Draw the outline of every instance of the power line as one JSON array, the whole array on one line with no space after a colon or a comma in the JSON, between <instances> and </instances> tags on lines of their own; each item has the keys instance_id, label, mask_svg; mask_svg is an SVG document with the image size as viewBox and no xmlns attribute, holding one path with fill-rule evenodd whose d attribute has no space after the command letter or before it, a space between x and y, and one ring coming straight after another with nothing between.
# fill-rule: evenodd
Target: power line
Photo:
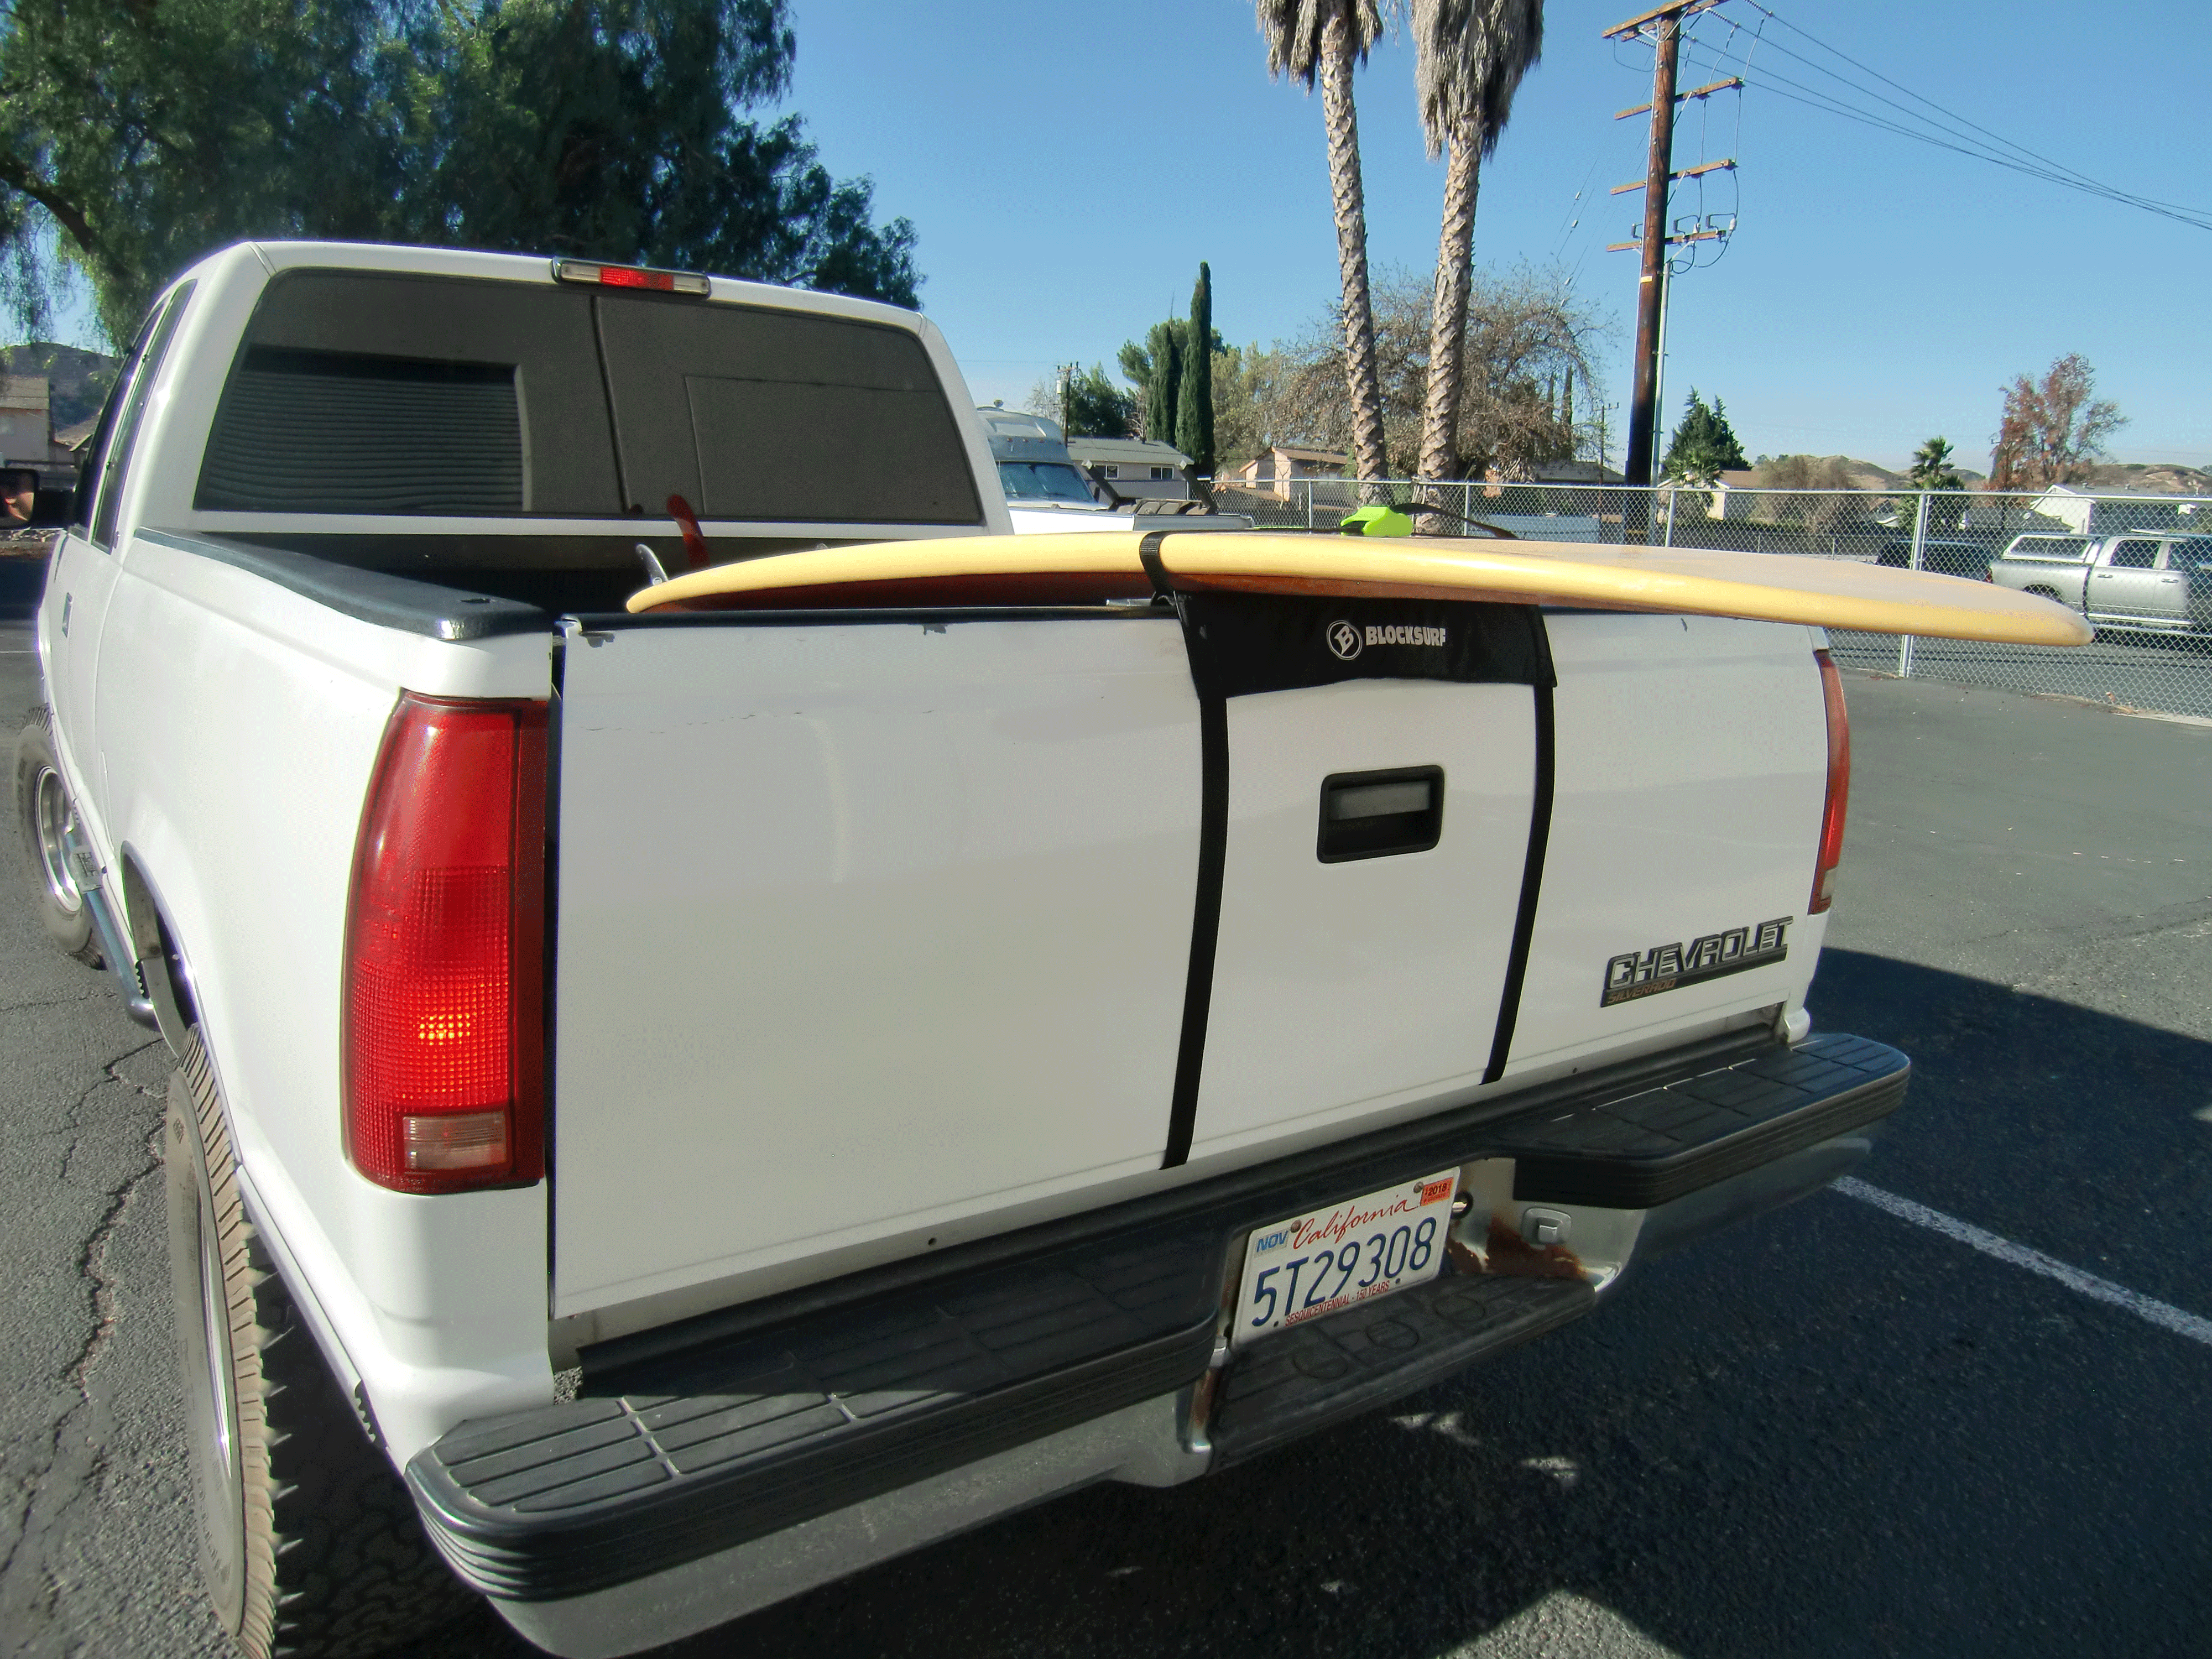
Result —
<instances>
[{"instance_id":1,"label":"power line","mask_svg":"<svg viewBox=\"0 0 2212 1659\"><path fill-rule=\"evenodd\" d=\"M1950 111L1820 40L1755 0L1745 0L1753 9L1807 40L1810 43L1947 118L2029 159L2070 174L2087 184L2097 184L2087 175L2031 150L1978 124ZM1796 58L1821 73L1834 74L1777 41L1774 49ZM1881 100L1902 110L1905 107L1888 99Z\"/></svg>"},{"instance_id":2,"label":"power line","mask_svg":"<svg viewBox=\"0 0 2212 1659\"><path fill-rule=\"evenodd\" d=\"M1766 68L1752 76L1747 61L1741 73L1747 87L1899 136L2196 228L2212 230L2212 212L2154 198L2106 184L2074 167L2021 145L1916 92L1820 40L1757 0L1742 0L1743 3L1856 70L1936 112L1932 117L1762 33L1756 40L1861 98L1871 100L1895 112L1894 117L1853 103L1834 92ZM1723 52L1692 38L1683 42L1691 54L1716 67L1727 67L1732 60Z\"/></svg>"}]
</instances>

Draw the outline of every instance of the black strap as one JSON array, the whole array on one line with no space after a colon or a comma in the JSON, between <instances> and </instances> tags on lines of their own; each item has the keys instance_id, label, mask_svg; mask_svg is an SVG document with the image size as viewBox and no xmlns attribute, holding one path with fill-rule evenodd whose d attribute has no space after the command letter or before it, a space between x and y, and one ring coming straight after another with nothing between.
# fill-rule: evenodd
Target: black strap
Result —
<instances>
[{"instance_id":1,"label":"black strap","mask_svg":"<svg viewBox=\"0 0 2212 1659\"><path fill-rule=\"evenodd\" d=\"M1187 1163L1194 1133L1218 933L1225 864L1229 795L1229 743L1225 699L1200 687L1199 696L1201 786L1198 866L1182 1023L1170 1105L1170 1127L1161 1167L1172 1168Z\"/></svg>"},{"instance_id":2,"label":"black strap","mask_svg":"<svg viewBox=\"0 0 2212 1659\"><path fill-rule=\"evenodd\" d=\"M1555 727L1553 686L1541 681L1532 688L1534 722L1534 774L1529 830L1517 911L1510 950L1491 1056L1482 1080L1486 1084L1500 1079L1508 1061L1530 954L1553 808L1555 788Z\"/></svg>"},{"instance_id":3,"label":"black strap","mask_svg":"<svg viewBox=\"0 0 2212 1659\"><path fill-rule=\"evenodd\" d=\"M1201 629L1171 586L1158 549L1169 532L1154 530L1142 537L1139 555L1155 592L1155 603L1173 610L1181 623L1199 707L1201 765L1198 862L1185 999L1162 1168L1176 1168L1188 1161L1194 1133L1218 936L1228 828L1229 745L1225 699L1206 669Z\"/></svg>"},{"instance_id":4,"label":"black strap","mask_svg":"<svg viewBox=\"0 0 2212 1659\"><path fill-rule=\"evenodd\" d=\"M1141 539L1139 552L1143 567L1152 585L1157 599L1173 605L1176 600L1158 550L1169 532L1154 531L1146 533Z\"/></svg>"}]
</instances>

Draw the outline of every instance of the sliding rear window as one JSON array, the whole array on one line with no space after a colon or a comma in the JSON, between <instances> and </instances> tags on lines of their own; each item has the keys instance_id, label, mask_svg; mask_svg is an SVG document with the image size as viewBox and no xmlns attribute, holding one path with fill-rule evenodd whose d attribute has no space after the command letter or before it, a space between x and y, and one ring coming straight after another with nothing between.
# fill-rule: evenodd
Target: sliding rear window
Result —
<instances>
[{"instance_id":1,"label":"sliding rear window","mask_svg":"<svg viewBox=\"0 0 2212 1659\"><path fill-rule=\"evenodd\" d=\"M206 511L442 516L662 517L675 494L708 520L801 523L975 525L983 521L962 431L918 337L897 327L668 296L590 292L520 283L328 270L283 273L268 286L223 389L194 501Z\"/></svg>"},{"instance_id":2,"label":"sliding rear window","mask_svg":"<svg viewBox=\"0 0 2212 1659\"><path fill-rule=\"evenodd\" d=\"M623 472L634 502L657 513L669 493L683 494L708 519L793 522L981 524L983 516L961 429L918 337L902 330L847 319L634 295L603 295L597 299Z\"/></svg>"}]
</instances>

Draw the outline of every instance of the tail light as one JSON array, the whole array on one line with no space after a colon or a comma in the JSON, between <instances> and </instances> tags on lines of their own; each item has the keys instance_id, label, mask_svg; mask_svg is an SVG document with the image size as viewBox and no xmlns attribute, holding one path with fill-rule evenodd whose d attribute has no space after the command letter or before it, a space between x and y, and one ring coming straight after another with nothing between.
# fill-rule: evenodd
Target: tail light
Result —
<instances>
[{"instance_id":1,"label":"tail light","mask_svg":"<svg viewBox=\"0 0 2212 1659\"><path fill-rule=\"evenodd\" d=\"M347 1156L366 1178L398 1191L428 1194L536 1181L543 1175L543 963L546 705L536 702L443 700L403 693L387 726L368 792L351 881L346 944L342 1066Z\"/></svg>"},{"instance_id":2,"label":"tail light","mask_svg":"<svg viewBox=\"0 0 2212 1659\"><path fill-rule=\"evenodd\" d=\"M1839 673L1828 651L1815 651L1824 695L1827 747L1826 784L1812 891L1808 910L1814 915L1830 908L1842 850L1850 775L1850 750L1848 714Z\"/></svg>"}]
</instances>

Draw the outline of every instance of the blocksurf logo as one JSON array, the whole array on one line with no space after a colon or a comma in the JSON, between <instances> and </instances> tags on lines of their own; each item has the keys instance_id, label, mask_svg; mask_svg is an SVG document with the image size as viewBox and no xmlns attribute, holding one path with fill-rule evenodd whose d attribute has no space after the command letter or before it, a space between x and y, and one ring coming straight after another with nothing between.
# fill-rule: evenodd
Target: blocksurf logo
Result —
<instances>
[{"instance_id":1,"label":"blocksurf logo","mask_svg":"<svg viewBox=\"0 0 2212 1659\"><path fill-rule=\"evenodd\" d=\"M1441 649L1448 646L1447 628L1397 624L1369 624L1363 628L1340 619L1331 623L1324 632L1331 653L1346 662L1357 659L1366 647L1409 647Z\"/></svg>"},{"instance_id":2,"label":"blocksurf logo","mask_svg":"<svg viewBox=\"0 0 2212 1659\"><path fill-rule=\"evenodd\" d=\"M1796 918L1790 915L1702 936L1687 941L1660 945L1614 956L1607 961L1600 1006L1609 1006L1745 970L1787 957L1786 932Z\"/></svg>"}]
</instances>

